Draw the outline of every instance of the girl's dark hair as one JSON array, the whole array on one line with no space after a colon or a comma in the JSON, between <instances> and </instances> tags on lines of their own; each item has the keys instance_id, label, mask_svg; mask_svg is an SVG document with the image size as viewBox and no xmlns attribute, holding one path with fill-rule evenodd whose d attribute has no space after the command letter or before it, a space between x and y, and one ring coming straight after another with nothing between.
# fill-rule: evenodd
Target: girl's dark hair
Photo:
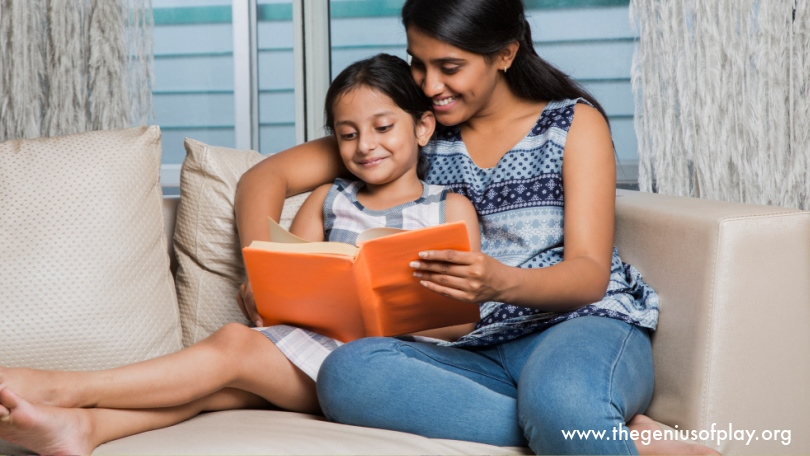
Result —
<instances>
[{"instance_id":1,"label":"girl's dark hair","mask_svg":"<svg viewBox=\"0 0 810 456\"><path fill-rule=\"evenodd\" d=\"M329 132L334 134L334 105L343 95L352 90L364 86L378 91L389 97L400 108L412 116L416 124L424 113L431 110L431 103L414 81L411 74L409 65L402 59L388 54L381 53L370 58L358 61L348 66L333 80L326 94L325 107L326 127Z\"/></svg>"},{"instance_id":2,"label":"girl's dark hair","mask_svg":"<svg viewBox=\"0 0 810 456\"><path fill-rule=\"evenodd\" d=\"M466 51L484 56L491 61L498 52L514 41L519 42L519 49L511 66L505 76L510 88L518 97L535 101L549 101L584 97L607 119L605 111L590 93L564 73L540 57L534 49L530 27L525 18L523 0L407 0L402 9L402 21L406 28L412 26L432 37Z\"/></svg>"}]
</instances>

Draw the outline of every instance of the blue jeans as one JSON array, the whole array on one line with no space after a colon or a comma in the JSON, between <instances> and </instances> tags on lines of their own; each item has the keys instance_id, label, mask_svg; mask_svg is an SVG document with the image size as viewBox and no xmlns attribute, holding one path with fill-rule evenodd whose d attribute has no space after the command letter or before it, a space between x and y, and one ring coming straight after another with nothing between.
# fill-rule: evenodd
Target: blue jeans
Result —
<instances>
[{"instance_id":1,"label":"blue jeans","mask_svg":"<svg viewBox=\"0 0 810 456\"><path fill-rule=\"evenodd\" d=\"M429 437L473 441L502 446L528 446L537 454L637 454L636 448L625 432L613 433L636 414L645 412L653 387L653 369L650 342L647 330L613 319L598 317L578 317L500 345L481 349L452 348L388 338L361 339L342 346L328 356L320 370L317 386L321 407L328 419L344 423L409 432ZM565 437L563 431L604 431L609 439Z\"/></svg>"}]
</instances>

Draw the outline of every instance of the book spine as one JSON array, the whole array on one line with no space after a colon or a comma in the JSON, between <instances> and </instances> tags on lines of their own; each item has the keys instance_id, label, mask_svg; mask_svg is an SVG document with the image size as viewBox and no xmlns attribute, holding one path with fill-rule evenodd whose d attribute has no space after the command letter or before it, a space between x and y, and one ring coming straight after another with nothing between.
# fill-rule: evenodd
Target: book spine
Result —
<instances>
[{"instance_id":1,"label":"book spine","mask_svg":"<svg viewBox=\"0 0 810 456\"><path fill-rule=\"evenodd\" d=\"M353 266L356 285L358 292L359 305L365 330L365 337L379 337L385 335L383 330L382 323L380 316L381 308L381 303L378 295L374 292L371 279L371 266L367 260L361 248Z\"/></svg>"}]
</instances>

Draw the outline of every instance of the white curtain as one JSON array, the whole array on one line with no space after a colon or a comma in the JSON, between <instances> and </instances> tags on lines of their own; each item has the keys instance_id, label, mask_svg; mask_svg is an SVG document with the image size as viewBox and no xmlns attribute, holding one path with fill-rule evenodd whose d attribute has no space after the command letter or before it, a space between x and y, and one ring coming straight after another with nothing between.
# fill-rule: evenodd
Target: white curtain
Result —
<instances>
[{"instance_id":1,"label":"white curtain","mask_svg":"<svg viewBox=\"0 0 810 456\"><path fill-rule=\"evenodd\" d=\"M806 0L630 0L631 21L637 26L640 37L635 53L632 74L636 105L636 130L639 146L639 180L641 190L686 196L810 209L810 3Z\"/></svg>"},{"instance_id":2,"label":"white curtain","mask_svg":"<svg viewBox=\"0 0 810 456\"><path fill-rule=\"evenodd\" d=\"M0 142L11 139L62 135L92 130L113 129L145 124L153 120L152 103L153 68L151 0L0 0Z\"/></svg>"}]
</instances>

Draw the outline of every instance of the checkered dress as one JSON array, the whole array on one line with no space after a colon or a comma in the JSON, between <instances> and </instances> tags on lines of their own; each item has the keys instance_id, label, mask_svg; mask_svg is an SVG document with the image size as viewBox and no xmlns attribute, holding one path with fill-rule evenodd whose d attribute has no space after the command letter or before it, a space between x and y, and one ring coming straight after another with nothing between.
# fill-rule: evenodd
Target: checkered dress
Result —
<instances>
[{"instance_id":1,"label":"checkered dress","mask_svg":"<svg viewBox=\"0 0 810 456\"><path fill-rule=\"evenodd\" d=\"M445 219L445 203L448 189L439 185L428 185L423 182L423 195L414 201L383 210L372 210L364 207L357 199L357 193L365 184L361 181L351 181L343 179L337 179L328 193L323 208L325 237L327 241L343 242L354 244L358 235L369 228L386 227L405 229L417 229L444 223ZM276 325L271 327L255 328L271 340L289 360L310 377L315 380L322 362L330 352L343 343L311 331L286 325Z\"/></svg>"}]
</instances>

